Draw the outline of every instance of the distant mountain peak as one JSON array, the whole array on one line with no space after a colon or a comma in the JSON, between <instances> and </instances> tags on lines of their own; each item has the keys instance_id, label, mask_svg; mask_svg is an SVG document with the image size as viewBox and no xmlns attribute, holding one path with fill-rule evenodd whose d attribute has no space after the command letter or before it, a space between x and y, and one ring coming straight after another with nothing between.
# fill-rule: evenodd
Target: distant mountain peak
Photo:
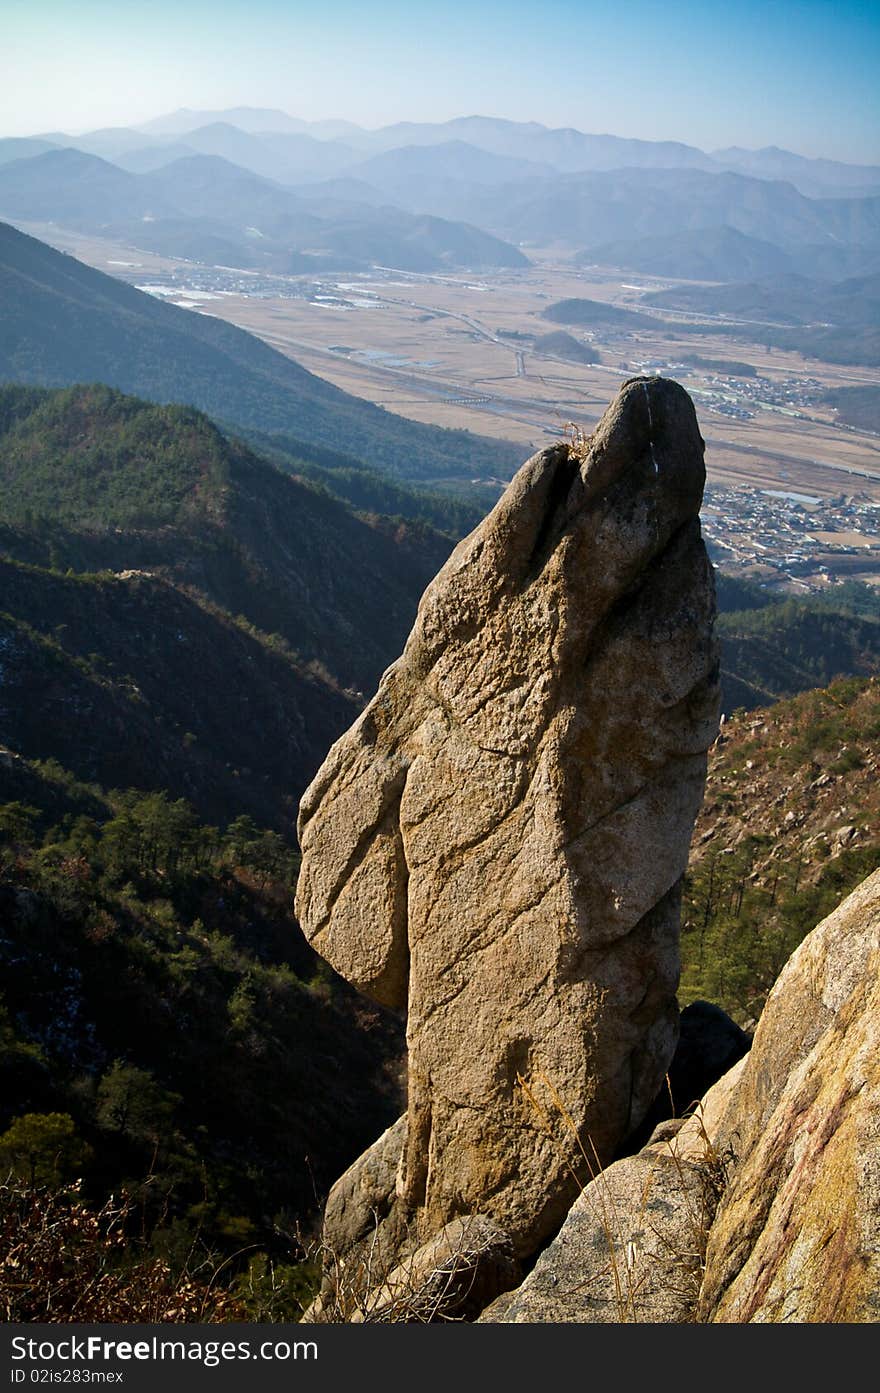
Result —
<instances>
[{"instance_id":1,"label":"distant mountain peak","mask_svg":"<svg viewBox=\"0 0 880 1393\"><path fill-rule=\"evenodd\" d=\"M218 123L229 124L249 133L258 133L262 131L305 131L309 123L278 109L244 107L216 110L201 110L184 107L139 125L137 129L143 132L169 134L185 134L197 127Z\"/></svg>"}]
</instances>

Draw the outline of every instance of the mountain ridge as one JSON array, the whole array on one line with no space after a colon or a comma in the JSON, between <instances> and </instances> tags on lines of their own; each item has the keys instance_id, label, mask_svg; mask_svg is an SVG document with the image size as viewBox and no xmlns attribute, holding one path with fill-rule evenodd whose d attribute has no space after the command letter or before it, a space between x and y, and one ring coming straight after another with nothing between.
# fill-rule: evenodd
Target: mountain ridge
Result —
<instances>
[{"instance_id":1,"label":"mountain ridge","mask_svg":"<svg viewBox=\"0 0 880 1393\"><path fill-rule=\"evenodd\" d=\"M204 415L185 407L157 407L98 385L61 390L0 388L0 523L32 537L7 535L4 547L18 560L88 572L142 570L199 593L228 613L288 643L302 663L321 663L344 688L370 687L386 665L389 642L404 636L419 594L451 549L452 539L425 525L359 515L339 500L272 465L238 440L226 438Z\"/></svg>"},{"instance_id":2,"label":"mountain ridge","mask_svg":"<svg viewBox=\"0 0 880 1393\"><path fill-rule=\"evenodd\" d=\"M179 170L176 200L152 213L162 223L140 223L151 184L128 188L129 213L124 213L124 185L86 193L53 180L48 189L28 188L37 171L6 174L0 148L0 212L20 219L68 216L93 232L104 213L114 236L168 254L248 267L265 263L280 272L306 270L290 254L314 244L346 271L361 262L427 271L449 264L474 267L523 265L521 248L561 242L581 252L599 249L615 264L621 259L686 273L691 278L712 272L722 281L747 274L746 255L774 272L773 246L791 268L834 278L872 268L880 254L880 167L813 160L774 148L751 152L732 146L721 159L680 142L647 141L477 116L436 123L403 122L371 132L346 124L277 119L280 129L266 129L272 115L231 111L186 114L163 131L111 129L69 138L54 132L47 139L111 160L140 179L172 166L175 157L219 157L268 182L274 194L251 184L250 196L269 223L258 238L242 227L243 196L224 198L218 190L211 216L227 225L221 246L208 224L178 227L188 190ZM723 247L723 228L770 247ZM715 241L715 264L707 266L699 234L709 229ZM440 218L450 227L428 229L411 218ZM637 245L650 238L662 239L656 248Z\"/></svg>"},{"instance_id":3,"label":"mountain ridge","mask_svg":"<svg viewBox=\"0 0 880 1393\"><path fill-rule=\"evenodd\" d=\"M136 130L180 134L211 121L224 120L251 132L321 130L331 138L347 132L368 141L372 138L386 145L397 140L398 135L422 134L425 139L442 141L450 131L467 131L472 137L479 132L496 133L499 139L515 134L539 138L543 135L569 137L578 136L588 141L607 142L606 147L649 147L667 152L682 152L685 159L701 159L711 165L726 166L747 161L789 167L801 165L829 170L851 171L842 178L853 178L859 175L876 182L880 181L880 166L805 156L796 152L773 146L751 149L735 146L708 150L676 140L653 141L598 132L585 132L573 127L555 127L534 121L524 122L475 114L457 117L441 122L399 122L371 129L349 121L307 121L276 109L237 108L218 110L197 110L182 108L176 112L136 125Z\"/></svg>"},{"instance_id":4,"label":"mountain ridge","mask_svg":"<svg viewBox=\"0 0 880 1393\"><path fill-rule=\"evenodd\" d=\"M72 148L60 148L0 165L0 215L22 221L50 221L127 240L144 247L156 249L156 235L169 220L190 219L190 235L198 232L203 218L225 227L238 265L244 247L246 265L263 263L270 269L285 270L297 249L340 253L340 243L351 243L351 227L363 219L363 206L338 203L331 217L318 214L292 188L216 153L196 152L135 174L102 157ZM408 269L428 271L450 266L526 266L527 258L515 247L467 222L435 217L430 240L420 235L425 223L402 209L376 210L371 219L374 248L346 247L346 254L364 262L403 263ZM258 222L258 241L253 241L253 224Z\"/></svg>"}]
</instances>

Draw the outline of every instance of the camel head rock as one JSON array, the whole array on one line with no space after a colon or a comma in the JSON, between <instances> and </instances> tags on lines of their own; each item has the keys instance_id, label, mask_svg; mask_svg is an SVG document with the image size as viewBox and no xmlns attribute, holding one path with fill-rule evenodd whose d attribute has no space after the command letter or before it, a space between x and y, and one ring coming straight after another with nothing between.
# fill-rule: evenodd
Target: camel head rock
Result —
<instances>
[{"instance_id":1,"label":"camel head rock","mask_svg":"<svg viewBox=\"0 0 880 1393\"><path fill-rule=\"evenodd\" d=\"M461 1216L485 1214L511 1236L517 1256L528 1255L559 1226L588 1161L603 1165L641 1120L661 1085L676 1045L680 888L719 708L714 589L698 518L704 482L703 444L688 393L669 379L639 378L626 383L587 444L550 446L525 462L491 514L457 548L424 594L411 636L361 717L334 746L302 801L299 824L303 860L295 908L308 939L341 975L384 1004L408 1011L408 1111L396 1181L396 1203L421 1243ZM548 1136L548 1110L566 1114L563 1138Z\"/></svg>"}]
</instances>

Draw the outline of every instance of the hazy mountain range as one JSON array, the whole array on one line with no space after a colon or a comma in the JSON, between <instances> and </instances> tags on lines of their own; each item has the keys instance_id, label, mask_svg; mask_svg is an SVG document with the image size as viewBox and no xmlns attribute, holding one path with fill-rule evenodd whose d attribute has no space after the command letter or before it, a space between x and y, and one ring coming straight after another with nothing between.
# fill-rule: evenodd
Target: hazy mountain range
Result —
<instances>
[{"instance_id":1,"label":"hazy mountain range","mask_svg":"<svg viewBox=\"0 0 880 1393\"><path fill-rule=\"evenodd\" d=\"M381 264L414 271L525 266L524 247L565 243L584 259L660 275L730 280L783 271L834 278L870 273L880 265L880 168L811 159L774 147L753 152L735 147L710 153L682 143L627 139L474 116L441 123L399 123L372 132L339 120L307 123L277 111L238 109L217 112L181 110L136 128L108 128L73 137L57 132L0 141L0 216L19 221L49 220L124 240L142 248L202 261L287 272Z\"/></svg>"},{"instance_id":2,"label":"hazy mountain range","mask_svg":"<svg viewBox=\"0 0 880 1393\"><path fill-rule=\"evenodd\" d=\"M316 258L347 268L378 262L409 270L430 271L452 266L484 267L521 266L528 264L521 252L476 227L360 203L324 205L318 201L306 202L293 190L217 155L188 155L138 175L98 156L70 148L60 148L0 166L0 207L6 217L27 221L50 221L134 243L141 248L197 260L278 271L300 270L291 257L306 249Z\"/></svg>"},{"instance_id":3,"label":"hazy mountain range","mask_svg":"<svg viewBox=\"0 0 880 1393\"><path fill-rule=\"evenodd\" d=\"M134 131L161 138L178 137L222 121L261 139L275 134L304 135L321 142L346 146L352 151L373 153L408 146L431 146L459 140L491 153L548 164L560 172L622 168L627 166L705 169L714 173L729 168L764 178L789 180L809 193L834 190L838 192L880 191L880 168L805 157L774 146L755 151L734 147L709 153L681 142L628 139L606 134L587 134L572 128L551 129L535 122L520 122L476 116L458 118L442 123L397 123L371 131L345 121L304 122L277 110L239 108L225 111L196 111L183 109L142 125ZM109 137L117 132L93 132L91 138Z\"/></svg>"}]
</instances>

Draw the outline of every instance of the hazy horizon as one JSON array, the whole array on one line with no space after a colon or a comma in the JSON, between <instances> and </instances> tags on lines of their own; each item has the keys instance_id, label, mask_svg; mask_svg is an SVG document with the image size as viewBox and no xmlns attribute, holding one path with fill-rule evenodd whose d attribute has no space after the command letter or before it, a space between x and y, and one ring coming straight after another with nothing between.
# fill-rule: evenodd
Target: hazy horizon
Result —
<instances>
[{"instance_id":1,"label":"hazy horizon","mask_svg":"<svg viewBox=\"0 0 880 1393\"><path fill-rule=\"evenodd\" d=\"M0 135L17 136L64 132L72 136L107 126L136 126L181 108L218 111L242 106L276 108L306 121L342 118L371 130L401 121L443 122L469 113L648 140L676 140L708 151L733 145L756 148L775 144L806 156L880 164L880 13L869 3L780 0L772 5L743 0L719 11L695 0L633 0L624 13L605 0L547 0L539 9L520 0L481 0L477 5L451 0L444 6L385 0L366 11L351 0L329 0L317 16L312 6L278 0L232 0L219 11L205 0L156 0L149 11L121 9L109 0L84 0L73 9L61 0L0 0L7 60L0 90Z\"/></svg>"},{"instance_id":2,"label":"hazy horizon","mask_svg":"<svg viewBox=\"0 0 880 1393\"><path fill-rule=\"evenodd\" d=\"M237 111L276 111L290 118L316 124L335 122L347 122L371 133L401 123L426 124L445 124L456 120L476 118L538 125L550 129L575 129L584 134L651 141L667 141L698 148L709 154L713 151L736 147L754 150L776 146L803 157L813 159L830 159L856 166L880 164L880 150L876 160L845 160L840 156L815 155L806 150L780 145L779 141L768 141L766 146L750 146L741 141L734 140L723 146L699 145L697 141L633 132L623 133L618 130L588 130L584 127L558 127L527 114L511 116L483 111L459 111L450 116L436 119L401 116L397 121L375 125L333 112L314 116L305 116L300 111L237 100L222 108L208 108L185 104L171 109L153 112L150 116L137 120L115 120L100 126L83 126L65 129L61 126L23 131L0 131L0 138L17 137L50 139L54 135L64 135L73 139L80 139L100 131L125 130L143 131L146 146L154 137L157 141L177 138L167 133L151 132L143 129L153 122L188 112L196 116L205 113L212 121ZM336 139L344 141L344 135L340 134Z\"/></svg>"}]
</instances>

